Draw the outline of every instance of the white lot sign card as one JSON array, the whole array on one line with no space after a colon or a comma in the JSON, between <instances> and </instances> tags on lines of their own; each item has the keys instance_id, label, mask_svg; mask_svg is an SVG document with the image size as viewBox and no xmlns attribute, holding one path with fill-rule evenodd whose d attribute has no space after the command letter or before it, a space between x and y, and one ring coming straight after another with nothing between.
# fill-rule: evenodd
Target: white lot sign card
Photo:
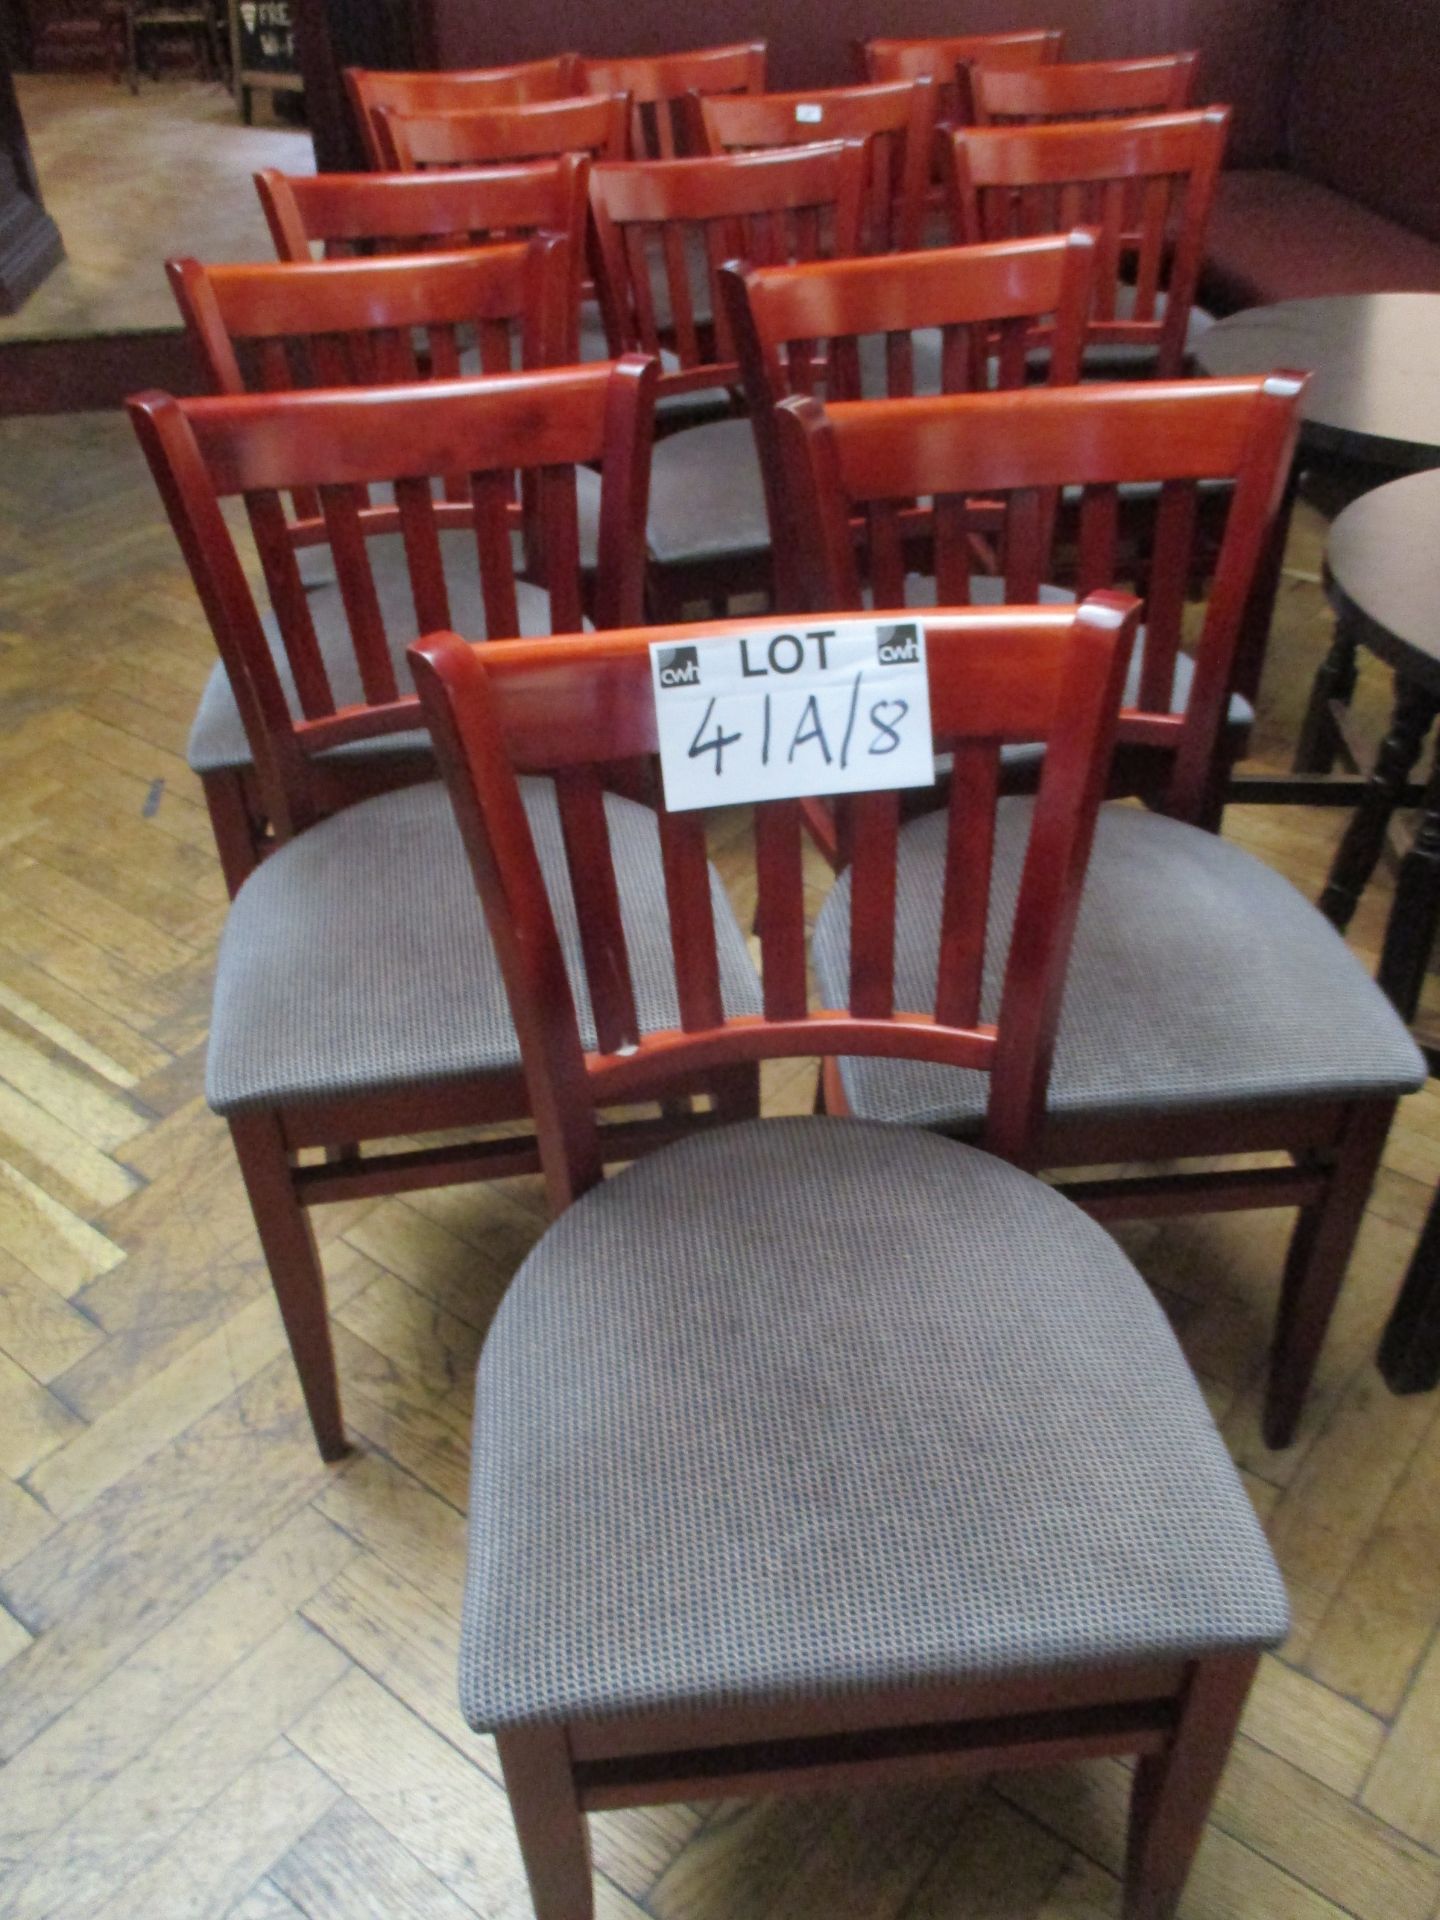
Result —
<instances>
[{"instance_id":1,"label":"white lot sign card","mask_svg":"<svg viewBox=\"0 0 1440 1920\"><path fill-rule=\"evenodd\" d=\"M935 779L923 627L918 622L878 623L872 620L814 621L650 647L665 803L671 812L734 803L929 786Z\"/></svg>"}]
</instances>

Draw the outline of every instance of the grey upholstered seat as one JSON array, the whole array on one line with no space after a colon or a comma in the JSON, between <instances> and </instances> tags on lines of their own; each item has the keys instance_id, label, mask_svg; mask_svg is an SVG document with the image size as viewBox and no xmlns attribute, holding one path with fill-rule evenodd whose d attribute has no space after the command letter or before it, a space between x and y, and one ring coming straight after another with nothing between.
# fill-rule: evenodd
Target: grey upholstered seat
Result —
<instances>
[{"instance_id":1,"label":"grey upholstered seat","mask_svg":"<svg viewBox=\"0 0 1440 1920\"><path fill-rule=\"evenodd\" d=\"M1144 1114L1290 1099L1392 1095L1415 1089L1427 1077L1424 1060L1392 1007L1333 928L1286 880L1240 848L1210 833L1133 807L1113 804L1102 807L1077 925L1050 1084L1049 1110L1057 1119ZM974 1131L982 1118L987 1081L975 1072L901 1061L847 1060L841 1066L847 1102L857 1115ZM933 1005L945 816L930 813L903 830L896 949L896 1004L919 1010ZM982 1018L994 1019L1032 801L1017 797L1000 803ZM849 876L843 874L821 908L813 949L822 1004L843 1004L847 974Z\"/></svg>"},{"instance_id":2,"label":"grey upholstered seat","mask_svg":"<svg viewBox=\"0 0 1440 1920\"><path fill-rule=\"evenodd\" d=\"M479 1363L460 1681L465 1715L478 1730L563 1719L992 1679L1083 1665L1273 1645L1287 1630L1284 1588L1249 1503L1164 1316L1112 1238L1061 1197L1005 1162L931 1135L841 1120L798 1118L731 1126L640 1161L563 1213L520 1269L494 1320Z\"/></svg>"},{"instance_id":3,"label":"grey upholstered seat","mask_svg":"<svg viewBox=\"0 0 1440 1920\"><path fill-rule=\"evenodd\" d=\"M503 984L447 793L438 782L414 786L351 806L299 836L258 866L232 904L220 944L207 1072L207 1098L219 1112L451 1081L520 1067L519 1053ZM643 806L610 795L606 804L640 1019L647 1029L679 1024L655 816ZM552 786L527 780L524 794L572 971L586 1042L593 1045L593 1029L578 963L579 944ZM713 876L724 1001L729 1012L759 1011L759 986L741 933Z\"/></svg>"},{"instance_id":4,"label":"grey upholstered seat","mask_svg":"<svg viewBox=\"0 0 1440 1920\"><path fill-rule=\"evenodd\" d=\"M252 756L226 670L218 661L204 687L188 741L187 758L193 771L203 773L250 766ZM419 635L402 539L398 534L377 537L369 542L371 565L399 685L404 692L413 688L404 649ZM320 651L327 665L338 702L362 700L363 696L340 590L332 578L328 584L314 586L307 597ZM483 637L486 631L474 538L467 530L448 530L439 535L456 630L468 637ZM542 635L551 631L548 595L540 587L518 582L517 600L523 634ZM416 750L427 742L423 728L413 732L335 750L338 756ZM293 712L300 712L292 675L273 613L261 620ZM329 559L329 548L315 549Z\"/></svg>"},{"instance_id":5,"label":"grey upholstered seat","mask_svg":"<svg viewBox=\"0 0 1440 1920\"><path fill-rule=\"evenodd\" d=\"M765 553L770 546L770 533L759 460L750 421L744 418L728 418L684 430L657 441L653 452L647 537L651 558L660 565L718 560L734 554Z\"/></svg>"}]
</instances>

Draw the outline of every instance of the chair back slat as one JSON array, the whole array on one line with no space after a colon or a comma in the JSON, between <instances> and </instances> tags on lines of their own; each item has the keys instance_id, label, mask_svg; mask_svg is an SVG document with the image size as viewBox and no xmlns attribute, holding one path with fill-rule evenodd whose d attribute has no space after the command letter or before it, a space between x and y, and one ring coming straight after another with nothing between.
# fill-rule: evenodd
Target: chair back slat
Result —
<instances>
[{"instance_id":1,"label":"chair back slat","mask_svg":"<svg viewBox=\"0 0 1440 1920\"><path fill-rule=\"evenodd\" d=\"M345 68L345 84L361 141L371 166L380 171L394 164L393 155L385 139L381 109L420 112L525 104L559 99L579 90L578 56L562 55L497 68L406 71Z\"/></svg>"},{"instance_id":2,"label":"chair back slat","mask_svg":"<svg viewBox=\"0 0 1440 1920\"><path fill-rule=\"evenodd\" d=\"M1230 118L1227 107L1199 111L1074 123L957 130L940 146L948 179L953 238L960 245L1069 228L1079 217L1098 231L1098 250L1090 344L1122 344L1154 351L1156 374L1170 378L1184 367L1187 330Z\"/></svg>"},{"instance_id":3,"label":"chair back slat","mask_svg":"<svg viewBox=\"0 0 1440 1920\"><path fill-rule=\"evenodd\" d=\"M627 946L605 814L603 789L593 769L573 766L558 770L554 777L563 840L599 1051L614 1054L637 1044L639 1025Z\"/></svg>"},{"instance_id":4,"label":"chair back slat","mask_svg":"<svg viewBox=\"0 0 1440 1920\"><path fill-rule=\"evenodd\" d=\"M1055 29L1028 29L1016 31L910 39L874 38L856 46L856 60L860 78L876 83L923 77L931 79L938 88L938 109L941 121L956 126L969 125L974 117L971 76L976 67L1029 67L1057 62L1063 50L1064 34Z\"/></svg>"},{"instance_id":5,"label":"chair back slat","mask_svg":"<svg viewBox=\"0 0 1440 1920\"><path fill-rule=\"evenodd\" d=\"M1180 651L1186 599L1195 569L1195 537L1198 507L1198 489L1192 481L1165 481L1156 513L1153 541L1146 583L1146 636L1137 701L1139 708L1153 712L1168 712L1174 693L1176 659Z\"/></svg>"},{"instance_id":6,"label":"chair back slat","mask_svg":"<svg viewBox=\"0 0 1440 1920\"><path fill-rule=\"evenodd\" d=\"M661 812L659 821L663 871L682 1031L690 1033L711 1032L724 1021L709 867L703 814Z\"/></svg>"},{"instance_id":7,"label":"chair back slat","mask_svg":"<svg viewBox=\"0 0 1440 1920\"><path fill-rule=\"evenodd\" d=\"M782 800L759 810L755 818L756 908L755 921L761 947L764 1016L771 1021L804 1019L807 1001L802 812L799 802Z\"/></svg>"},{"instance_id":8,"label":"chair back slat","mask_svg":"<svg viewBox=\"0 0 1440 1920\"><path fill-rule=\"evenodd\" d=\"M583 258L587 218L589 157L575 152L540 161L467 172L286 175L270 168L256 174L255 183L279 259L291 262L310 262L318 247L326 258L440 251L526 239L540 231L569 239L577 275Z\"/></svg>"},{"instance_id":9,"label":"chair back slat","mask_svg":"<svg viewBox=\"0 0 1440 1920\"><path fill-rule=\"evenodd\" d=\"M947 826L947 850L941 911L936 993L936 1019L944 1025L974 1026L980 1018L994 850L993 822L999 791L1000 752L994 740L974 739L958 743L953 750Z\"/></svg>"},{"instance_id":10,"label":"chair back slat","mask_svg":"<svg viewBox=\"0 0 1440 1920\"><path fill-rule=\"evenodd\" d=\"M1198 68L1198 55L1194 51L1133 59L1006 66L980 62L972 69L970 80L976 125L1032 124L1179 111L1191 105Z\"/></svg>"},{"instance_id":11,"label":"chair back slat","mask_svg":"<svg viewBox=\"0 0 1440 1920\"><path fill-rule=\"evenodd\" d=\"M585 1049L576 1012L582 989L598 1004L587 941L568 965L528 819L518 800L516 769L560 778L633 759L649 764L658 744L648 645L694 635L682 627L480 649L440 634L411 648L415 677L507 981L552 1199L562 1205L599 1177L599 1155L579 1116L705 1069L783 1056L885 1054L992 1072L986 1144L1017 1159L1033 1154L1068 953L1138 607L1106 595L1074 608L940 609L924 617L934 741L960 752L964 771L955 792L946 858L944 931L962 977L921 993L922 1006L894 1005L898 802L893 792L852 797L851 948L844 1004L812 1010L805 990L799 803L792 799L757 802L755 843L764 982L758 1005L731 1012L722 993L701 813L659 814L682 1027ZM946 1020L951 1002L971 1008L982 937L973 905L960 905L965 861L993 837L997 787L983 766L1008 740L1042 740L1046 767L1032 820L995 1016ZM588 946L602 950L621 923L605 903ZM596 855L588 842L571 859L573 887L576 862ZM748 623L729 621L713 631L732 635Z\"/></svg>"},{"instance_id":12,"label":"chair back slat","mask_svg":"<svg viewBox=\"0 0 1440 1920\"><path fill-rule=\"evenodd\" d=\"M394 485L417 625L421 633L449 630L452 620L433 494L429 481L420 477L399 478Z\"/></svg>"},{"instance_id":13,"label":"chair back slat","mask_svg":"<svg viewBox=\"0 0 1440 1920\"><path fill-rule=\"evenodd\" d=\"M361 517L364 489L348 484L320 487L322 511L365 700L374 707L397 700L399 691L393 664L386 642L385 628Z\"/></svg>"},{"instance_id":14,"label":"chair back slat","mask_svg":"<svg viewBox=\"0 0 1440 1920\"><path fill-rule=\"evenodd\" d=\"M654 350L663 340L680 358L680 369L662 374L661 390L687 391L730 383L737 374L729 316L721 290L723 263L741 256L784 263L827 255L843 257L858 250L865 161L863 145L851 142L781 150L595 167L590 180L598 249L600 294L612 351ZM703 274L709 309L708 324L700 325L692 276ZM654 283L658 273L666 291L668 326L657 312Z\"/></svg>"},{"instance_id":15,"label":"chair back slat","mask_svg":"<svg viewBox=\"0 0 1440 1920\"><path fill-rule=\"evenodd\" d=\"M532 585L548 595L550 616L575 631L586 608L594 620L635 624L643 605L643 530L655 388L655 364L639 361L392 388L344 389L177 400L165 395L139 395L129 408L234 687L269 817L283 838L327 810L326 752L337 745L414 728L414 699L397 686L393 661L415 633L446 629L456 611L495 641L520 633L519 568L511 509L518 474L535 500ZM311 593L302 584L281 495L313 489L323 510L313 532L327 541L337 584ZM243 497L261 561L280 654L295 686L293 706L221 503ZM581 577L574 475L581 465L601 468L601 537L592 591ZM365 489L393 488L395 506L366 506ZM446 479L461 476L463 498L440 497Z\"/></svg>"},{"instance_id":16,"label":"chair back slat","mask_svg":"<svg viewBox=\"0 0 1440 1920\"><path fill-rule=\"evenodd\" d=\"M712 153L759 151L840 139L865 141L868 155L863 244L867 253L919 247L936 115L936 89L928 76L914 80L788 93L698 99L695 107L707 150Z\"/></svg>"},{"instance_id":17,"label":"chair back slat","mask_svg":"<svg viewBox=\"0 0 1440 1920\"><path fill-rule=\"evenodd\" d=\"M628 98L623 95L568 98L539 104L411 113L381 108L376 117L382 122L396 168L402 172L478 167L509 162L551 159L567 153L616 160L624 157L628 149Z\"/></svg>"},{"instance_id":18,"label":"chair back slat","mask_svg":"<svg viewBox=\"0 0 1440 1920\"><path fill-rule=\"evenodd\" d=\"M1000 515L997 567L1007 602L1029 602L1063 576L1067 546L1077 530L1079 591L1129 587L1149 594L1137 703L1121 717L1121 739L1170 754L1164 805L1183 819L1205 815L1237 664L1236 653L1258 569L1273 535L1296 435L1302 375L1263 378L1132 383L856 403L789 398L774 413L791 519L797 611L859 611L867 604L902 607L908 587L936 566L936 542L949 542L945 576L934 588L947 605L957 585L959 525L931 533L929 554L917 553L913 501L930 498L948 515L956 501L982 516ZM1223 517L1208 599L1194 645L1190 692L1182 713L1171 711L1186 594L1198 572L1196 488L1203 481L1231 483L1213 495L1209 534ZM1121 489L1159 485L1160 497L1140 515L1122 512ZM907 514L912 564L905 566L897 530Z\"/></svg>"},{"instance_id":19,"label":"chair back slat","mask_svg":"<svg viewBox=\"0 0 1440 1920\"><path fill-rule=\"evenodd\" d=\"M754 94L764 91L767 44L762 40L658 55L591 59L580 62L581 84L590 92L627 95L631 101L630 151L635 158L674 158L705 151L697 142L692 103L696 96Z\"/></svg>"},{"instance_id":20,"label":"chair back slat","mask_svg":"<svg viewBox=\"0 0 1440 1920\"><path fill-rule=\"evenodd\" d=\"M899 813L898 795L892 792L856 794L845 801L846 841L851 855L849 1008L858 1017L881 1020L889 1018L895 1009L895 926Z\"/></svg>"}]
</instances>

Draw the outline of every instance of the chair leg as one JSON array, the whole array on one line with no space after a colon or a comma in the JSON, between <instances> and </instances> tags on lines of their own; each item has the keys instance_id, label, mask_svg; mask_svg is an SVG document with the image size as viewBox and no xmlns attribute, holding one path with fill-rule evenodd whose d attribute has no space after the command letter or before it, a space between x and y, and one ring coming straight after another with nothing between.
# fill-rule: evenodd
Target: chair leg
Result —
<instances>
[{"instance_id":1,"label":"chair leg","mask_svg":"<svg viewBox=\"0 0 1440 1920\"><path fill-rule=\"evenodd\" d=\"M1138 1761L1132 1794L1122 1912L1124 1920L1169 1920L1176 1911L1258 1662L1256 1653L1210 1657L1196 1662L1183 1695L1178 1723L1167 1750Z\"/></svg>"},{"instance_id":2,"label":"chair leg","mask_svg":"<svg viewBox=\"0 0 1440 1920\"><path fill-rule=\"evenodd\" d=\"M232 1137L321 1458L335 1462L347 1454L321 1263L311 1224L294 1191L288 1153L275 1115L265 1112L232 1117L230 1122Z\"/></svg>"},{"instance_id":3,"label":"chair leg","mask_svg":"<svg viewBox=\"0 0 1440 1920\"><path fill-rule=\"evenodd\" d=\"M1389 1101L1356 1103L1350 1110L1322 1198L1301 1211L1287 1256L1271 1356L1262 1427L1267 1446L1279 1449L1292 1442L1373 1183L1397 1102Z\"/></svg>"},{"instance_id":4,"label":"chair leg","mask_svg":"<svg viewBox=\"0 0 1440 1920\"><path fill-rule=\"evenodd\" d=\"M497 1744L513 1818L537 1920L593 1920L594 1898L588 1829L576 1795L566 1736L562 1727L536 1727L498 1733Z\"/></svg>"},{"instance_id":5,"label":"chair leg","mask_svg":"<svg viewBox=\"0 0 1440 1920\"><path fill-rule=\"evenodd\" d=\"M246 782L242 772L234 770L209 771L200 778L228 893L232 900L258 863L261 830L249 804Z\"/></svg>"}]
</instances>

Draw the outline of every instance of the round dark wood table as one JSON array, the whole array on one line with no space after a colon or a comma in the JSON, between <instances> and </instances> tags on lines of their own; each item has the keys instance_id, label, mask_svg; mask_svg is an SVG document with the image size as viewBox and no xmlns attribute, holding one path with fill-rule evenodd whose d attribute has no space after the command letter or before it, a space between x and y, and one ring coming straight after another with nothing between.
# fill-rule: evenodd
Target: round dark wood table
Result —
<instances>
[{"instance_id":1,"label":"round dark wood table","mask_svg":"<svg viewBox=\"0 0 1440 1920\"><path fill-rule=\"evenodd\" d=\"M1298 461L1324 462L1343 473L1346 492L1356 492L1405 472L1440 466L1440 293L1385 293L1300 299L1243 311L1220 321L1200 335L1192 350L1199 369L1208 374L1262 374L1280 368L1307 372ZM1315 675L1293 759L1297 775L1329 775L1342 740L1335 716L1350 703L1356 680L1356 643L1342 619L1326 656ZM1256 608L1256 627L1246 649L1246 693L1253 698L1263 656L1274 592L1268 591ZM1289 508L1280 520L1271 568L1277 586ZM1327 797L1317 783L1295 782L1294 799Z\"/></svg>"},{"instance_id":2,"label":"round dark wood table","mask_svg":"<svg viewBox=\"0 0 1440 1920\"><path fill-rule=\"evenodd\" d=\"M1440 471L1411 474L1365 494L1345 509L1331 526L1325 569L1340 625L1352 645L1364 645L1394 672L1396 695L1392 721L1333 864L1320 907L1338 928L1346 926L1380 855L1390 822L1440 709ZM1440 763L1438 759L1425 790L1418 831L1403 860L1382 951L1378 980L1407 1020L1414 1016L1440 921ZM1381 1371L1396 1390L1425 1390L1440 1383L1440 1202L1438 1196L1380 1347Z\"/></svg>"},{"instance_id":3,"label":"round dark wood table","mask_svg":"<svg viewBox=\"0 0 1440 1920\"><path fill-rule=\"evenodd\" d=\"M1193 355L1202 372L1214 375L1269 372L1282 367L1312 374L1302 404L1302 448L1399 472L1440 466L1440 292L1311 297L1243 311L1216 323L1196 340Z\"/></svg>"}]
</instances>

